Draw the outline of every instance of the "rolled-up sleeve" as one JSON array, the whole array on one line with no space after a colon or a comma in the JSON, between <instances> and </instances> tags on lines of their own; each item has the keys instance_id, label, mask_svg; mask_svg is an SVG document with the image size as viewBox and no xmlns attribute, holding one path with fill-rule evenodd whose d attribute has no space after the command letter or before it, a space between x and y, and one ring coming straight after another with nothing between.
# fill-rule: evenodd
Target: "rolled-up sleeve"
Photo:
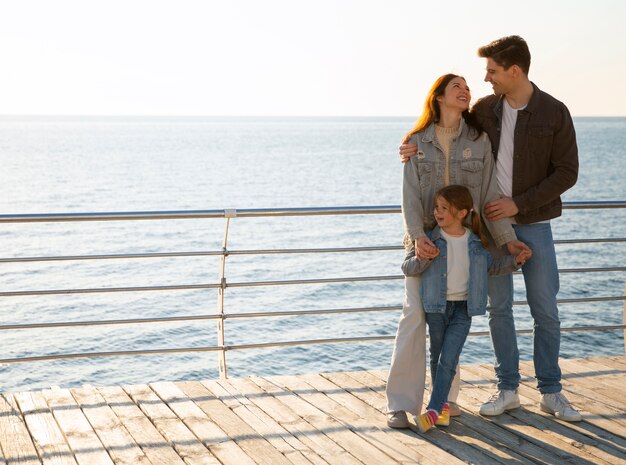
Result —
<instances>
[{"instance_id":1,"label":"rolled-up sleeve","mask_svg":"<svg viewBox=\"0 0 626 465\"><path fill-rule=\"evenodd\" d=\"M402 214L405 232L413 242L414 240L425 235L424 228L424 215L418 170L416 157L412 157L403 167L402 196Z\"/></svg>"}]
</instances>

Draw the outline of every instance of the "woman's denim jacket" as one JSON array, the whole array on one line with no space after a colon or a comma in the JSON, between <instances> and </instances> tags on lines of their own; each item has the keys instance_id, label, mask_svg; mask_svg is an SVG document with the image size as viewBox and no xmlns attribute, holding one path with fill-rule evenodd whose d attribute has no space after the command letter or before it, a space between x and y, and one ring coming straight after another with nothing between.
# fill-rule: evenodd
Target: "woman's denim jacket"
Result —
<instances>
[{"instance_id":1,"label":"woman's denim jacket","mask_svg":"<svg viewBox=\"0 0 626 465\"><path fill-rule=\"evenodd\" d=\"M404 165L402 195L402 212L404 223L405 234L412 243L436 225L433 212L435 193L444 186L445 155L435 136L435 123L424 130L413 135L409 141L418 145L418 152ZM470 190L476 211L481 212L481 217L498 248L516 238L510 219L506 219L493 222L488 221L482 214L485 204L499 197L491 146L487 134L483 133L475 140L476 134L474 130L469 128L462 118L458 132L450 146L449 169L449 184L459 184L465 186Z\"/></svg>"},{"instance_id":2,"label":"woman's denim jacket","mask_svg":"<svg viewBox=\"0 0 626 465\"><path fill-rule=\"evenodd\" d=\"M431 260L416 259L414 250L407 255L402 265L402 270L406 276L416 276L421 275L421 295L424 311L428 313L444 313L446 308L447 292L447 245L438 226L427 234L430 239L439 248L439 255ZM469 263L469 276L467 305L469 316L484 315L486 311L488 288L488 275L496 276L510 273L518 268L514 255L507 255L495 258L485 249L480 240L474 233L470 232L468 241Z\"/></svg>"}]
</instances>

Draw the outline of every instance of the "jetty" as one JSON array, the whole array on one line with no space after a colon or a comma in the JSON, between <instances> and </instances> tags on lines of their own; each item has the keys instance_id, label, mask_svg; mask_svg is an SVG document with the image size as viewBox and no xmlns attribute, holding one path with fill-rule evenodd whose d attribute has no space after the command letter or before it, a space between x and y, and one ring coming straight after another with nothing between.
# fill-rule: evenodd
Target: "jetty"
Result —
<instances>
[{"instance_id":1,"label":"jetty","mask_svg":"<svg viewBox=\"0 0 626 465\"><path fill-rule=\"evenodd\" d=\"M13 392L0 392L0 465L35 464L223 465L322 464L336 465L437 464L626 464L626 357L622 348L610 356L561 359L564 392L584 416L582 422L566 423L540 411L532 362L522 362L521 407L497 417L481 417L477 410L495 389L493 367L489 364L465 365L461 368L460 417L453 418L449 427L440 427L423 434L414 427L400 430L386 427L385 370L266 376L228 377L227 353L242 350L343 343L364 343L394 340L394 334L349 335L322 334L311 324L312 339L279 335L283 340L229 344L224 323L229 319L256 319L388 312L395 319L401 305L384 305L353 308L271 309L230 312L224 302L229 289L260 287L341 284L403 280L401 275L353 276L338 275L298 279L231 282L225 270L230 257L287 254L325 254L400 251L401 245L302 248L228 249L229 225L234 219L316 215L398 215L400 206L141 212L0 215L0 225L71 222L122 222L220 218L226 221L220 250L167 250L109 253L96 247L86 254L72 253L53 255L0 257L0 264L16 268L49 262L75 262L106 263L129 260L159 260L171 258L217 257L219 261L215 282L82 287L0 289L0 299L41 298L72 294L108 296L120 293L169 292L208 290L217 294L216 310L197 314L146 317L130 314L118 318L62 321L11 321L0 325L0 334L17 331L68 329L80 331L86 328L213 321L217 326L216 344L70 352L54 345L55 337L45 338L49 353L12 352L10 343L0 365L83 358L214 352L219 363L214 378L154 382L141 379L142 384L110 386L52 387L42 390L17 389ZM626 304L621 325L613 314L599 324L561 326L561 332L610 331L626 334ZM558 272L594 276L626 272L619 257L613 264L562 269ZM560 305L625 302L626 292L617 295L578 295L558 301ZM559 246L624 243L623 230L606 237L562 239L554 242ZM625 202L566 202L564 209L607 210L626 208ZM475 331L470 336L486 337L488 331ZM521 328L517 334L532 334L532 328ZM29 270L21 273L30 287ZM36 283L46 282L40 275Z\"/></svg>"},{"instance_id":2,"label":"jetty","mask_svg":"<svg viewBox=\"0 0 626 465\"><path fill-rule=\"evenodd\" d=\"M126 464L232 465L309 464L353 465L420 464L599 464L614 465L626 463L626 356L562 360L564 392L583 414L583 422L567 423L541 412L531 362L522 363L521 407L497 417L482 417L476 412L492 390L493 368L487 365L462 366L462 384L459 399L462 415L452 419L450 427L440 427L422 434L414 427L403 431L386 427L384 390L386 371L369 371L173 382L105 387L55 388L34 392L4 393L0 398L0 464L71 464L75 465Z\"/></svg>"}]
</instances>

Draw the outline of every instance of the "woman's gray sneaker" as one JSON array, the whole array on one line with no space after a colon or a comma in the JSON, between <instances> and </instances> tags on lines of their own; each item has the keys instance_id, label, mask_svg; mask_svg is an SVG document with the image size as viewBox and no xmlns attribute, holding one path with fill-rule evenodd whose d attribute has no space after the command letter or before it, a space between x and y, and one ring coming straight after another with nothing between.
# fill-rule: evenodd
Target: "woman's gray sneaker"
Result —
<instances>
[{"instance_id":1,"label":"woman's gray sneaker","mask_svg":"<svg viewBox=\"0 0 626 465\"><path fill-rule=\"evenodd\" d=\"M409 427L409 422L405 411L397 411L393 412L389 412L387 415L387 425L392 428L398 428L400 429Z\"/></svg>"}]
</instances>

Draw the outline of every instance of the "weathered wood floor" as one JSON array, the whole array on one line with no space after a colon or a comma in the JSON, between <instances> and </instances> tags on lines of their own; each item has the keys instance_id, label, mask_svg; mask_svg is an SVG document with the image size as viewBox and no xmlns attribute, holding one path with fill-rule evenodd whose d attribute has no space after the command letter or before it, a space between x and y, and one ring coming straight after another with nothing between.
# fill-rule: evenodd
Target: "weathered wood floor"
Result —
<instances>
[{"instance_id":1,"label":"weathered wood floor","mask_svg":"<svg viewBox=\"0 0 626 465\"><path fill-rule=\"evenodd\" d=\"M476 411L492 390L493 370L488 366L466 366L462 368L463 384L459 401L464 411L449 427L433 430L423 435L411 430L392 430L385 425L384 372L337 373L172 383L168 382L118 387L60 389L1 395L0 400L0 464L217 464L374 464L526 464L619 464L626 463L626 357L621 357L562 360L565 390L567 395L584 414L584 421L574 424L557 421L539 411L531 364L523 364L522 408L492 419L480 417Z\"/></svg>"}]
</instances>

